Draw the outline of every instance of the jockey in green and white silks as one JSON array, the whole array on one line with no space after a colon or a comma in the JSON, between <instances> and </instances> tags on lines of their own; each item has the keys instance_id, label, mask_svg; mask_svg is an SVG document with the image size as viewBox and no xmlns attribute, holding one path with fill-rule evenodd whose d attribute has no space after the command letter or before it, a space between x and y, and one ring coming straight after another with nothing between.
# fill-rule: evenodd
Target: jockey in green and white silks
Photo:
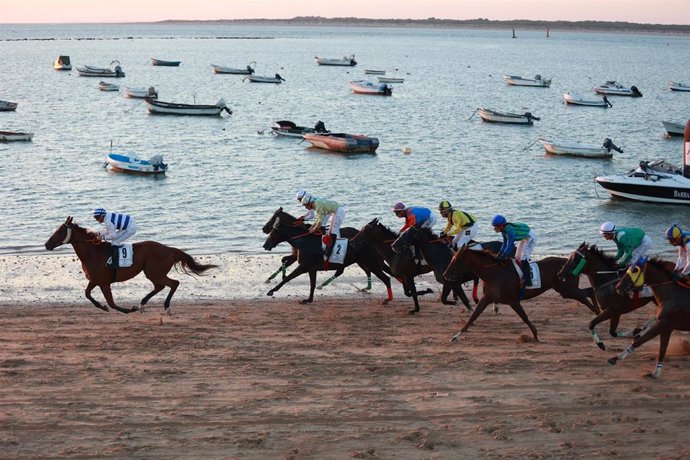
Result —
<instances>
[{"instance_id":1,"label":"jockey in green and white silks","mask_svg":"<svg viewBox=\"0 0 690 460\"><path fill-rule=\"evenodd\" d=\"M503 215L496 215L492 220L491 224L496 232L501 232L503 237L503 244L496 258L500 260L509 258L515 242L518 242L515 254L515 259L520 261L522 269L525 273L524 280L526 286L531 286L531 268L529 264L529 260L537 240L535 233L531 230L527 224L521 223L509 223Z\"/></svg>"},{"instance_id":2,"label":"jockey in green and white silks","mask_svg":"<svg viewBox=\"0 0 690 460\"><path fill-rule=\"evenodd\" d=\"M454 209L448 201L444 200L439 204L439 211L441 215L447 219L447 224L441 234L442 238L445 235L452 236L451 247L455 249L461 248L466 245L469 241L475 238L478 231L478 226L475 217L471 214L458 209Z\"/></svg>"},{"instance_id":3,"label":"jockey in green and white silks","mask_svg":"<svg viewBox=\"0 0 690 460\"><path fill-rule=\"evenodd\" d=\"M318 198L308 194L304 194L301 203L308 209L316 211L315 221L309 229L310 234L316 231L325 223L326 218L329 218L328 225L328 233L340 238L340 229L344 220L346 210L335 201Z\"/></svg>"},{"instance_id":4,"label":"jockey in green and white silks","mask_svg":"<svg viewBox=\"0 0 690 460\"><path fill-rule=\"evenodd\" d=\"M599 231L606 240L613 240L619 250L614 257L617 261L619 265L626 266L637 263L641 258L645 257L652 245L651 239L646 235L644 231L638 228L616 228L615 224L608 222L604 222L601 226Z\"/></svg>"},{"instance_id":5,"label":"jockey in green and white silks","mask_svg":"<svg viewBox=\"0 0 690 460\"><path fill-rule=\"evenodd\" d=\"M679 274L673 278L679 278L687 276L690 274L690 232L683 232L681 228L677 225L672 225L666 232L666 238L671 245L678 247L678 258L674 270L674 274Z\"/></svg>"}]
</instances>

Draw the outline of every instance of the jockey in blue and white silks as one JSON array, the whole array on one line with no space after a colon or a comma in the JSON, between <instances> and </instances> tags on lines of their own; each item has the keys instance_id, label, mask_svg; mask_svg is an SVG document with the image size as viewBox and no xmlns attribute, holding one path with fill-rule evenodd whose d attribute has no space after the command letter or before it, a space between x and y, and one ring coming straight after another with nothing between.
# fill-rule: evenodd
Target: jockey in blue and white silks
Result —
<instances>
[{"instance_id":1,"label":"jockey in blue and white silks","mask_svg":"<svg viewBox=\"0 0 690 460\"><path fill-rule=\"evenodd\" d=\"M103 208L98 208L94 210L93 217L100 223L104 224L104 229L99 231L99 235L102 240L109 242L114 245L120 245L127 239L136 233L137 228L133 218L129 215L120 213L108 212Z\"/></svg>"}]
</instances>

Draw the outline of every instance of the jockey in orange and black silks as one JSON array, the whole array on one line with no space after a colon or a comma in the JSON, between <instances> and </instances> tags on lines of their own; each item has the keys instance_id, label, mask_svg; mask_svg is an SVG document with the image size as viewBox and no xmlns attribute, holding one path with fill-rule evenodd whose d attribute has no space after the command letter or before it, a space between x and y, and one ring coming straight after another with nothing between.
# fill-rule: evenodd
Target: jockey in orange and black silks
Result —
<instances>
[{"instance_id":1,"label":"jockey in orange and black silks","mask_svg":"<svg viewBox=\"0 0 690 460\"><path fill-rule=\"evenodd\" d=\"M406 207L403 203L399 202L393 206L393 211L397 217L405 218L405 224L398 233L401 234L411 227L424 228L431 230L436 222L436 217L429 208L412 206L413 207Z\"/></svg>"}]
</instances>

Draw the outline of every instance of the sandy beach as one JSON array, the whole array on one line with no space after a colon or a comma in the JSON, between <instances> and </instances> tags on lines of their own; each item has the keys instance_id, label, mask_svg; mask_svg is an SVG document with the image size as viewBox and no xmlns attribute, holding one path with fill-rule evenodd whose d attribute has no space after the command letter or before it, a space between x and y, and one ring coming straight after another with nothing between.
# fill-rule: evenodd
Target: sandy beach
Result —
<instances>
[{"instance_id":1,"label":"sandy beach","mask_svg":"<svg viewBox=\"0 0 690 460\"><path fill-rule=\"evenodd\" d=\"M201 256L203 261L224 264L213 275L196 279L180 274L181 286L173 302L173 317L162 314L162 297L153 299L146 313L121 314L98 311L83 296L84 278L73 255L0 257L0 271L6 277L0 292L1 341L0 354L0 458L168 458L399 459L494 458L688 458L687 431L690 413L685 407L690 396L690 360L685 337L675 334L661 381L642 377L654 367L658 341L650 342L613 368L605 360L630 344L630 339L611 339L603 326L599 332L610 348L603 353L593 343L586 327L591 315L585 307L550 293L524 304L543 341L534 343L526 326L505 306L496 315L488 310L457 344L448 341L469 316L465 307L443 306L434 295L423 298L419 316L406 314L411 305L396 285L392 304L382 307L383 285L375 280L372 294L358 292L367 282L357 269L348 270L343 280L318 292L311 306L296 302L306 293L306 277L268 299L263 281L277 265L278 257ZM117 287L115 296L127 307L147 292L146 281L137 279ZM623 318L623 329L640 324L653 312L649 307Z\"/></svg>"}]
</instances>

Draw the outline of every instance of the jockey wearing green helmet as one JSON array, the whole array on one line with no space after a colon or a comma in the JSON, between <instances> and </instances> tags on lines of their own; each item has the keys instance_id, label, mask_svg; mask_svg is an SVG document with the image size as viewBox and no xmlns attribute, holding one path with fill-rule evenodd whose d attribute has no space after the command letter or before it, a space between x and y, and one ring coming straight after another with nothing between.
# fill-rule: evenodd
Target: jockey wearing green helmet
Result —
<instances>
[{"instance_id":1,"label":"jockey wearing green helmet","mask_svg":"<svg viewBox=\"0 0 690 460\"><path fill-rule=\"evenodd\" d=\"M678 225L674 224L666 230L666 238L671 245L678 247L678 259L674 271L674 279L679 279L688 276L690 273L690 233L681 231L683 230Z\"/></svg>"}]
</instances>

